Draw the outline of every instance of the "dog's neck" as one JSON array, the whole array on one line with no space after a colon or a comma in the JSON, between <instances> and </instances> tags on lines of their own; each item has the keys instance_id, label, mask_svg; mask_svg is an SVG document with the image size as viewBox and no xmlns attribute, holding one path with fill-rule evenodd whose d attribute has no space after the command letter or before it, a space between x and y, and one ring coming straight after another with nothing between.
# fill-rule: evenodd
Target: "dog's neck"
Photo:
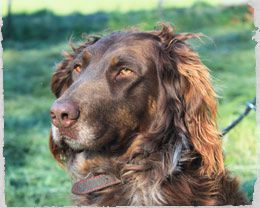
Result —
<instances>
[{"instance_id":1,"label":"dog's neck","mask_svg":"<svg viewBox=\"0 0 260 208\"><path fill-rule=\"evenodd\" d=\"M154 151L150 152L144 148L142 141L138 139L134 140L127 150L122 154L112 154L111 152L99 151L93 151L85 150L79 153L75 153L70 154L66 163L70 173L72 173L72 179L78 180L86 177L90 174L104 174L113 175L119 178L123 178L123 176L128 174L129 170L131 173L136 172L142 172L153 171L152 169L156 168L160 170L160 174L164 177L166 177L181 170L187 166L195 164L199 162L200 158L195 152L190 149L184 148L181 141L180 143L175 142L175 145L170 145L174 147L178 147L177 149L171 148L158 151Z\"/></svg>"},{"instance_id":2,"label":"dog's neck","mask_svg":"<svg viewBox=\"0 0 260 208\"><path fill-rule=\"evenodd\" d=\"M170 158L167 153L159 152L155 152L147 156L143 155L139 155L133 158L134 159L129 159L131 154L127 151L124 155L118 156L112 156L108 157L108 155L95 152L84 151L80 153L76 153L68 159L67 163L67 167L70 171L72 177L75 181L83 179L89 176L89 174L96 175L103 174L112 175L122 179L128 180L127 175L131 175L130 173L145 173L149 172L158 175L154 172L159 171L162 177L166 177L174 172L178 172L181 167L176 167L173 171L171 163L172 162ZM186 153L182 153L183 157L179 159L183 161ZM185 165L182 161L181 166Z\"/></svg>"},{"instance_id":3,"label":"dog's neck","mask_svg":"<svg viewBox=\"0 0 260 208\"><path fill-rule=\"evenodd\" d=\"M103 156L94 152L83 151L83 152L75 154L74 157L67 161L67 165L69 169L73 179L73 184L84 180L87 178L93 178L93 176L101 175L103 174L115 177L120 180L120 184L116 184L111 186L106 187L100 191L93 192L94 194L98 194L102 193L103 197L114 191L112 189L118 190L118 186L126 188L122 189L128 189L129 197L129 201L131 198L131 204L135 205L146 204L156 204L154 200L160 196L156 196L153 201L151 198L151 194L157 195L161 192L156 193L157 187L159 190L158 184L153 182L163 180L163 175L157 173L156 168L151 167L147 164L131 164L127 162L123 156L119 157L113 157L107 158L105 155ZM141 159L139 161L135 163L142 163ZM85 195L86 198L92 198L89 196ZM146 177L148 173L150 177ZM162 179L158 179L159 176Z\"/></svg>"},{"instance_id":4,"label":"dog's neck","mask_svg":"<svg viewBox=\"0 0 260 208\"><path fill-rule=\"evenodd\" d=\"M118 190L120 186L124 190L128 189L129 195L129 199L132 205L148 204L160 204L158 200L164 200L157 194L160 194L160 184L179 171L181 167L175 167L175 170L172 169L172 161L170 155L173 152L168 150L154 152L145 154L144 148L140 150L141 154L135 155L137 149L139 149L142 145L139 140L135 140L123 155L117 155L107 154L103 152L91 151L84 151L79 153L75 153L67 160L67 166L73 179L73 184L81 181L89 177L93 177L102 174L115 177L122 183L106 187L100 191L95 191L93 194L99 195L101 192L102 197L110 196L113 190ZM185 157L192 158L191 155L187 156L185 152L179 153L184 157L178 158L185 163ZM83 196L86 198L91 198L91 194L90 196ZM182 173L185 170L181 169Z\"/></svg>"}]
</instances>

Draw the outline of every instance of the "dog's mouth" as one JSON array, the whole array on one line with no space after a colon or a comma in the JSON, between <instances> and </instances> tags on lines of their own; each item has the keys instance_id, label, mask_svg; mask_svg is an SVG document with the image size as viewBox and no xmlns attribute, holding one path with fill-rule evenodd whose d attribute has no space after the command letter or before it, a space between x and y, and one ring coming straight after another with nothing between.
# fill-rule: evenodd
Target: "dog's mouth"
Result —
<instances>
[{"instance_id":1,"label":"dog's mouth","mask_svg":"<svg viewBox=\"0 0 260 208\"><path fill-rule=\"evenodd\" d=\"M57 139L56 141L62 143L69 148L74 151L81 151L85 150L98 151L106 147L107 149L112 140L116 140L117 138L114 132L115 132L113 128L100 128L97 130L94 128L87 127L77 128L78 127L72 128L59 128L53 127L54 131L53 132Z\"/></svg>"},{"instance_id":2,"label":"dog's mouth","mask_svg":"<svg viewBox=\"0 0 260 208\"><path fill-rule=\"evenodd\" d=\"M73 150L78 151L86 149L85 145L81 144L80 141L79 141L77 136L73 130L69 129L59 129L60 139L60 140Z\"/></svg>"},{"instance_id":3,"label":"dog's mouth","mask_svg":"<svg viewBox=\"0 0 260 208\"><path fill-rule=\"evenodd\" d=\"M75 134L72 132L68 132L60 131L60 139L62 143L64 143L70 148L74 151L78 151L77 152L85 150L93 150L98 148L100 146L97 146L97 140L100 140L98 139L104 135L99 135L94 138L96 139L90 138L89 140L88 136L84 137L80 137L80 135Z\"/></svg>"},{"instance_id":4,"label":"dog's mouth","mask_svg":"<svg viewBox=\"0 0 260 208\"><path fill-rule=\"evenodd\" d=\"M60 137L61 141L68 145L71 149L76 150L76 151L85 149L85 146L79 142L75 134L74 135L72 131L59 130L60 134Z\"/></svg>"},{"instance_id":5,"label":"dog's mouth","mask_svg":"<svg viewBox=\"0 0 260 208\"><path fill-rule=\"evenodd\" d=\"M62 136L61 139L72 149L78 151L85 150L86 148L85 146L79 143L76 139L66 136Z\"/></svg>"}]
</instances>

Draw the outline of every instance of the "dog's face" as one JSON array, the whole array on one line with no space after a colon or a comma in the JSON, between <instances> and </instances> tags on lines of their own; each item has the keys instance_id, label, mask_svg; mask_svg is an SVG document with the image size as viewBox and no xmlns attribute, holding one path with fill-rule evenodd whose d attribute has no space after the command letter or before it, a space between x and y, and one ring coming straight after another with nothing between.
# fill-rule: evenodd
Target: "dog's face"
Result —
<instances>
[{"instance_id":1,"label":"dog's face","mask_svg":"<svg viewBox=\"0 0 260 208\"><path fill-rule=\"evenodd\" d=\"M135 155L155 152L166 155L166 159L158 158L166 163L163 167L167 167L169 173L176 169L181 160L189 160L190 156L185 156L187 152L201 156L200 170L209 175L223 169L223 161L219 133L216 127L216 105L215 94L211 84L209 74L207 69L200 60L198 54L193 51L185 41L190 38L198 37L197 35L188 33L174 34L172 28L164 26L161 31L139 32L134 31L113 33L102 38L89 41L74 49L73 53L65 55L65 59L59 64L52 78L52 90L57 99L51 107L52 129L50 140L50 149L57 160L67 152L76 152L84 150L93 150L98 154L106 152L120 155L127 160Z\"/></svg>"},{"instance_id":2,"label":"dog's face","mask_svg":"<svg viewBox=\"0 0 260 208\"><path fill-rule=\"evenodd\" d=\"M158 95L158 82L157 65L158 53L156 49L157 41L151 36L144 33L116 33L98 40L92 44L82 48L67 64L65 68L68 72L70 77L70 84L63 86L59 93L58 98L51 107L51 114L53 126L52 133L54 141L58 143L63 141L69 145L72 149L83 149L98 150L103 147L123 144L130 142L132 136L142 132L148 127L156 111L156 102Z\"/></svg>"}]
</instances>

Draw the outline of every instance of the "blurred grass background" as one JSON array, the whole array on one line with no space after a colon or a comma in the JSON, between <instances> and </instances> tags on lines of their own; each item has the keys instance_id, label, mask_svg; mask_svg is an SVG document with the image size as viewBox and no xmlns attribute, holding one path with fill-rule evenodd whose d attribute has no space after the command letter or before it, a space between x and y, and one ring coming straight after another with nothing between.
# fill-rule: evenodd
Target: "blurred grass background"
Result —
<instances>
[{"instance_id":1,"label":"blurred grass background","mask_svg":"<svg viewBox=\"0 0 260 208\"><path fill-rule=\"evenodd\" d=\"M79 0L72 1L66 0L61 1L41 0L28 0L12 1L11 8L11 30L7 25L7 0L3 0L2 8L4 25L2 29L4 39L3 44L4 50L3 57L4 61L5 139L4 153L6 166L5 183L5 194L7 206L59 206L71 204L69 197L71 185L68 174L57 165L48 150L48 138L50 125L49 114L49 107L55 99L50 91L50 77L54 70L54 65L62 59L60 51L69 50L68 41L71 36L75 42L82 40L81 34L102 34L110 31L133 27L143 30L152 30L159 22L166 21L175 26L177 32L201 32L210 37L202 44L193 40L191 44L200 53L202 61L211 69L211 73L214 78L214 85L219 97L219 114L218 119L219 127L223 128L235 119L244 109L246 102L255 96L255 56L254 51L255 43L252 39L254 27L252 16L245 4L232 5L230 0L228 6L221 4L219 0L207 1L183 0L146 1L130 0L126 1L92 0L87 1ZM257 135L255 113L251 112L242 122L223 139L224 144L225 164L242 182L241 188L247 192L248 197L252 200L253 188L256 177L257 163ZM236 3L241 1L231 1Z\"/></svg>"}]
</instances>

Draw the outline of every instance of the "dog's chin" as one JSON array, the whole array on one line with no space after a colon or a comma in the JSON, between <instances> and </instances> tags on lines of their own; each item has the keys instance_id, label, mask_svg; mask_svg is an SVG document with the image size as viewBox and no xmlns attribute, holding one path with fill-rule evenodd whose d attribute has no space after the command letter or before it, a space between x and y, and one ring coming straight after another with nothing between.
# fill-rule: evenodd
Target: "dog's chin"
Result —
<instances>
[{"instance_id":1,"label":"dog's chin","mask_svg":"<svg viewBox=\"0 0 260 208\"><path fill-rule=\"evenodd\" d=\"M69 137L69 136L62 135L61 137L61 141L67 145L70 148L75 151L80 152L84 150L89 151L97 150L98 148L95 141L91 140L85 140L78 138L77 139Z\"/></svg>"},{"instance_id":2,"label":"dog's chin","mask_svg":"<svg viewBox=\"0 0 260 208\"><path fill-rule=\"evenodd\" d=\"M62 136L62 140L72 149L76 151L79 151L87 149L86 146L80 143L76 140L66 136Z\"/></svg>"}]
</instances>

